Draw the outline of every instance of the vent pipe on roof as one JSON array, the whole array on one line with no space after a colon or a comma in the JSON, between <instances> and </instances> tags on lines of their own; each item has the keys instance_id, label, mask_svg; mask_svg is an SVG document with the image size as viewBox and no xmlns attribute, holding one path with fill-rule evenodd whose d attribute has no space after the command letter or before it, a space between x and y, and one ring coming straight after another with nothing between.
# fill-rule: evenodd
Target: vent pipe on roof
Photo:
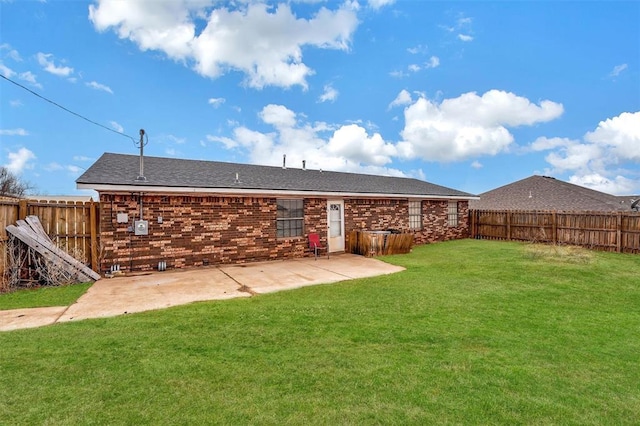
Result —
<instances>
[{"instance_id":1,"label":"vent pipe on roof","mask_svg":"<svg viewBox=\"0 0 640 426\"><path fill-rule=\"evenodd\" d=\"M302 160L302 169L305 170L306 170L306 160Z\"/></svg>"},{"instance_id":2,"label":"vent pipe on roof","mask_svg":"<svg viewBox=\"0 0 640 426\"><path fill-rule=\"evenodd\" d=\"M140 147L139 171L139 175L136 179L136 181L144 182L147 180L144 175L144 170L143 149L144 147L148 141L148 138L146 142L145 141L145 133L144 129L140 129L139 133L140 135L140 139L139 143Z\"/></svg>"},{"instance_id":3,"label":"vent pipe on roof","mask_svg":"<svg viewBox=\"0 0 640 426\"><path fill-rule=\"evenodd\" d=\"M286 154L283 154L283 163L282 168L285 169L286 169Z\"/></svg>"}]
</instances>

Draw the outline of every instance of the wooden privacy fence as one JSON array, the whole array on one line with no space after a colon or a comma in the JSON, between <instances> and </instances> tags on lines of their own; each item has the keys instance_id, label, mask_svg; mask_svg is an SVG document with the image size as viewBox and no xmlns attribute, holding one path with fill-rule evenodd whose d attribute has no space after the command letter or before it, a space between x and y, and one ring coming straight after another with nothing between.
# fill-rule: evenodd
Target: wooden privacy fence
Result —
<instances>
[{"instance_id":1,"label":"wooden privacy fence","mask_svg":"<svg viewBox=\"0 0 640 426\"><path fill-rule=\"evenodd\" d=\"M599 211L577 212L551 211L470 210L470 238L485 239L529 241L557 244L581 246L596 250L629 253L640 253L640 212L603 212Z\"/></svg>"},{"instance_id":2,"label":"wooden privacy fence","mask_svg":"<svg viewBox=\"0 0 640 426\"><path fill-rule=\"evenodd\" d=\"M81 256L85 259L78 259L91 266L94 271L99 272L99 203L89 202L51 202L20 199L22 200L0 200L0 278L4 276L7 262L6 243L8 239L6 227L26 218L32 215L38 217L45 231L55 244L74 257Z\"/></svg>"}]
</instances>

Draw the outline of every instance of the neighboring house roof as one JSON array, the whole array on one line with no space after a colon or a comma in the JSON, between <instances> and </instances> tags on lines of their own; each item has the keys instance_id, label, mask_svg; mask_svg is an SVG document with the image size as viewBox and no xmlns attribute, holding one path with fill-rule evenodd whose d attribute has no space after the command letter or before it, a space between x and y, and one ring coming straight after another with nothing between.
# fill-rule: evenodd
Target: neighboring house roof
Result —
<instances>
[{"instance_id":1,"label":"neighboring house roof","mask_svg":"<svg viewBox=\"0 0 640 426\"><path fill-rule=\"evenodd\" d=\"M630 197L619 197L562 181L551 177L535 175L481 194L480 199L471 201L469 207L473 209L490 210L545 210L568 211L607 211L630 210Z\"/></svg>"},{"instance_id":2,"label":"neighboring house roof","mask_svg":"<svg viewBox=\"0 0 640 426\"><path fill-rule=\"evenodd\" d=\"M183 192L208 192L228 194L287 194L304 195L312 193L316 195L369 196L449 198L456 199L472 199L476 196L464 192L415 179L304 169L265 166L209 161L154 157L144 157L144 174L146 181L136 181L139 174L139 156L109 153L105 153L82 175L76 181L78 188L104 191Z\"/></svg>"}]
</instances>

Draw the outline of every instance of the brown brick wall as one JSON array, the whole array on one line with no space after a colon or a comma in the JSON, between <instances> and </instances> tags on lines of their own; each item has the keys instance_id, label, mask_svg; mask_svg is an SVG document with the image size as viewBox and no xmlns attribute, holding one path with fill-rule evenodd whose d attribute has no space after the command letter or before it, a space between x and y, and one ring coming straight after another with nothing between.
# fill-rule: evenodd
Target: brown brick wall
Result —
<instances>
[{"instance_id":1,"label":"brown brick wall","mask_svg":"<svg viewBox=\"0 0 640 426\"><path fill-rule=\"evenodd\" d=\"M102 259L102 272L107 271L113 264L119 264L122 270L142 271L156 269L159 261L166 261L168 269L193 266L229 264L309 256L307 233L314 232L320 234L322 242L326 241L327 217L325 199L309 198L304 200L304 237L276 238L276 198L264 197L217 197L193 195L146 195L142 197L144 219L149 221L149 235L137 236L127 230L140 215L139 194L100 193ZM408 200L395 200L349 199L344 202L346 235L353 229L369 230L395 229L408 232ZM426 200L422 202L423 230L414 232L416 244L468 237L468 201L458 201L459 224L456 228L447 226L447 200ZM117 213L126 213L129 217L129 223L117 224Z\"/></svg>"},{"instance_id":2,"label":"brown brick wall","mask_svg":"<svg viewBox=\"0 0 640 426\"><path fill-rule=\"evenodd\" d=\"M353 199L345 201L345 230L347 234L352 230L368 230L377 231L393 229L405 232L409 231L408 200L387 200ZM468 237L468 201L458 201L458 227L448 227L448 200L422 200L422 217L423 229L413 231L415 244L422 244L439 241L464 238Z\"/></svg>"},{"instance_id":3,"label":"brown brick wall","mask_svg":"<svg viewBox=\"0 0 640 426\"><path fill-rule=\"evenodd\" d=\"M448 224L448 200L424 200L422 203L422 221L423 229L414 231L414 240L415 244L420 244L457 239L467 238L469 234L468 223L468 201L458 201L458 226L452 228Z\"/></svg>"},{"instance_id":4,"label":"brown brick wall","mask_svg":"<svg viewBox=\"0 0 640 426\"><path fill-rule=\"evenodd\" d=\"M149 235L137 236L127 230L139 216L139 194L111 194L101 193L101 214L102 270L106 271L114 264L119 264L121 269L138 271L155 269L161 260L167 261L167 268L238 263L307 256L312 255L307 248L306 233L318 232L322 239L326 239L326 201L321 199L305 199L305 237L277 238L275 229L276 213L276 198L187 196L169 195L143 195L143 219L149 220ZM117 213L128 213L129 223L117 224ZM162 223L158 223L158 217L162 217Z\"/></svg>"}]
</instances>

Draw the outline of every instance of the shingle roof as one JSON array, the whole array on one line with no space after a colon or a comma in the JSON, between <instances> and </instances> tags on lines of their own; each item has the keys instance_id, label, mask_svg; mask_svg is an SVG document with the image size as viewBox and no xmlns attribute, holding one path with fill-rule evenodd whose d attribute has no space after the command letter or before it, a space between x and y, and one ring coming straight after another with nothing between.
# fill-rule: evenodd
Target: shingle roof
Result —
<instances>
[{"instance_id":1,"label":"shingle roof","mask_svg":"<svg viewBox=\"0 0 640 426\"><path fill-rule=\"evenodd\" d=\"M139 156L131 155L105 153L85 172L75 182L82 188L143 186L147 188L186 188L201 189L205 192L213 192L217 189L236 189L240 191L306 191L310 192L406 195L471 198L476 196L464 192L422 181L417 179L303 169L287 168L209 161L154 157L144 157L144 174L147 182L136 182L139 171Z\"/></svg>"},{"instance_id":2,"label":"shingle roof","mask_svg":"<svg viewBox=\"0 0 640 426\"><path fill-rule=\"evenodd\" d=\"M551 177L541 176L532 176L484 193L480 194L480 200L472 200L469 208L487 210L545 210L568 211L607 211L630 210L630 202L623 202L627 197L618 197L562 181Z\"/></svg>"}]
</instances>

